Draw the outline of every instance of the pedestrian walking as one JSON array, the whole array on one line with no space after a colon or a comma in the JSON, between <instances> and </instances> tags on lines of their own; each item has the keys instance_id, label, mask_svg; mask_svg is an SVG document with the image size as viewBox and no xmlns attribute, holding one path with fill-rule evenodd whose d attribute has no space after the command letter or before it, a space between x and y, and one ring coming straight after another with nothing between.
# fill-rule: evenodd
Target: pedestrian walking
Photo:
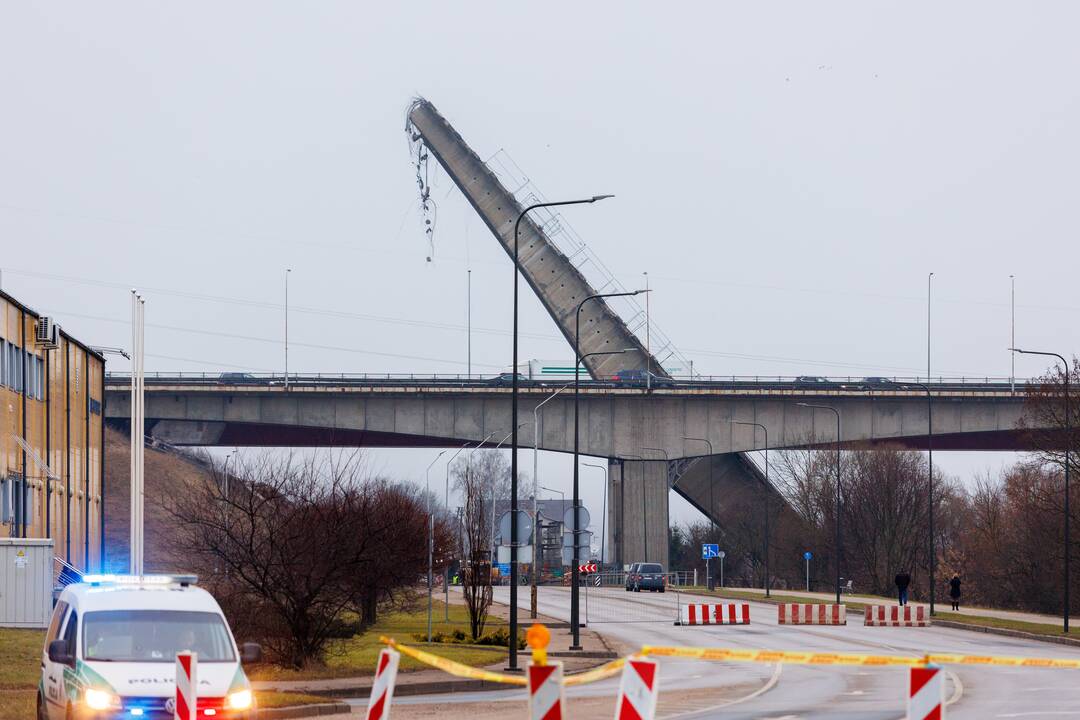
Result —
<instances>
[{"instance_id":1,"label":"pedestrian walking","mask_svg":"<svg viewBox=\"0 0 1080 720\"><path fill-rule=\"evenodd\" d=\"M953 577L949 582L950 590L949 592L952 603L952 610L957 611L959 610L959 603L961 595L961 580L958 574L954 573Z\"/></svg>"},{"instance_id":2,"label":"pedestrian walking","mask_svg":"<svg viewBox=\"0 0 1080 720\"><path fill-rule=\"evenodd\" d=\"M898 594L899 605L904 607L908 602L908 589L911 580L910 575L906 570L901 570L895 577L894 581L897 588Z\"/></svg>"}]
</instances>

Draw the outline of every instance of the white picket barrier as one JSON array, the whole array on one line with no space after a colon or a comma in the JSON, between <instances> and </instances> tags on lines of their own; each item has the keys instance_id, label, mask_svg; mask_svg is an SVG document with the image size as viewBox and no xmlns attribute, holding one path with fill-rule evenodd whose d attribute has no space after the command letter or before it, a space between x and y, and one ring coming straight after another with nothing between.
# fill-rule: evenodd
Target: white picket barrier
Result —
<instances>
[{"instance_id":1,"label":"white picket barrier","mask_svg":"<svg viewBox=\"0 0 1080 720\"><path fill-rule=\"evenodd\" d=\"M197 653L185 651L176 654L176 676L175 681L174 720L197 720Z\"/></svg>"},{"instance_id":2,"label":"white picket barrier","mask_svg":"<svg viewBox=\"0 0 1080 720\"><path fill-rule=\"evenodd\" d=\"M390 648L384 648L380 653L375 676L367 709L366 720L387 720L390 716L390 712L392 700L400 658L400 653Z\"/></svg>"},{"instance_id":3,"label":"white picket barrier","mask_svg":"<svg viewBox=\"0 0 1080 720\"><path fill-rule=\"evenodd\" d=\"M929 667L911 667L909 673L909 681L907 703L907 720L944 720L945 716L944 687L944 673L940 667L927 666Z\"/></svg>"},{"instance_id":4,"label":"white picket barrier","mask_svg":"<svg viewBox=\"0 0 1080 720\"><path fill-rule=\"evenodd\" d=\"M566 717L563 687L563 664L559 662L542 664L530 663L527 668L529 704L529 720L562 720Z\"/></svg>"},{"instance_id":5,"label":"white picket barrier","mask_svg":"<svg viewBox=\"0 0 1080 720\"><path fill-rule=\"evenodd\" d=\"M658 663L654 660L643 658L630 658L624 667L621 680L615 715L616 720L654 720L658 698Z\"/></svg>"}]
</instances>

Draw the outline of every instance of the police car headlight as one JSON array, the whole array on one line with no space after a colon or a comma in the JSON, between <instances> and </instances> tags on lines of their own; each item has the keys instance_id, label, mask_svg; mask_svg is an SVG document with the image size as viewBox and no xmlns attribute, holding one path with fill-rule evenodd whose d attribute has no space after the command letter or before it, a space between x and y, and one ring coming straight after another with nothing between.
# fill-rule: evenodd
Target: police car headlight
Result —
<instances>
[{"instance_id":1,"label":"police car headlight","mask_svg":"<svg viewBox=\"0 0 1080 720\"><path fill-rule=\"evenodd\" d=\"M245 710L251 708L253 699L251 690L242 690L227 695L227 704L230 709L235 710Z\"/></svg>"},{"instance_id":2,"label":"police car headlight","mask_svg":"<svg viewBox=\"0 0 1080 720\"><path fill-rule=\"evenodd\" d=\"M105 710L115 705L119 704L119 699L111 693L103 690L90 688L85 691L84 699L86 706L93 710Z\"/></svg>"}]
</instances>

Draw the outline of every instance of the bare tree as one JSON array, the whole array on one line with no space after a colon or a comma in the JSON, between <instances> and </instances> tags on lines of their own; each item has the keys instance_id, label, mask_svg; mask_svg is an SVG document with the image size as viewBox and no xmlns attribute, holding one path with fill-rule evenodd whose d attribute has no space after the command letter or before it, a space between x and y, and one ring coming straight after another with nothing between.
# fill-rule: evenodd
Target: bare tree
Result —
<instances>
[{"instance_id":1,"label":"bare tree","mask_svg":"<svg viewBox=\"0 0 1080 720\"><path fill-rule=\"evenodd\" d=\"M171 518L173 551L184 557L219 599L240 633L260 638L274 658L297 669L321 660L331 639L355 635L376 620L379 604L403 604L428 563L425 539L428 526L424 505L414 490L368 475L360 454L317 453L305 456L267 453L230 462L228 482L218 473L188 487L170 489L169 496L158 499ZM448 543L449 529L444 521L435 527L441 545Z\"/></svg>"},{"instance_id":2,"label":"bare tree","mask_svg":"<svg viewBox=\"0 0 1080 720\"><path fill-rule=\"evenodd\" d=\"M455 469L455 487L462 495L463 503L459 541L459 556L461 560L461 575L464 598L469 616L471 637L475 640L482 635L492 601L491 564L491 500L491 481L472 471L466 462Z\"/></svg>"}]
</instances>

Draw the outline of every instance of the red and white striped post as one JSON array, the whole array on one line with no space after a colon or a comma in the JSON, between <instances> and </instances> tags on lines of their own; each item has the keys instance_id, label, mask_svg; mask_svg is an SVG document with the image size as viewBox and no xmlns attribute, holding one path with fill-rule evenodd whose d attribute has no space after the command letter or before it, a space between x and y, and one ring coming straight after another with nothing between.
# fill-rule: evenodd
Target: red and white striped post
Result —
<instances>
[{"instance_id":1,"label":"red and white striped post","mask_svg":"<svg viewBox=\"0 0 1080 720\"><path fill-rule=\"evenodd\" d=\"M390 716L391 703L396 680L396 676L400 659L400 653L390 648L384 648L380 652L377 664L376 673L372 688L366 715L366 720L387 720Z\"/></svg>"},{"instance_id":2,"label":"red and white striped post","mask_svg":"<svg viewBox=\"0 0 1080 720\"><path fill-rule=\"evenodd\" d=\"M615 715L615 720L654 720L658 696L658 663L654 660L643 658L629 658L623 669Z\"/></svg>"},{"instance_id":3,"label":"red and white striped post","mask_svg":"<svg viewBox=\"0 0 1080 720\"><path fill-rule=\"evenodd\" d=\"M561 662L542 664L530 663L527 668L530 720L563 720L566 716L564 704L563 682L563 666Z\"/></svg>"},{"instance_id":4,"label":"red and white striped post","mask_svg":"<svg viewBox=\"0 0 1080 720\"><path fill-rule=\"evenodd\" d=\"M907 720L944 720L945 716L944 691L944 673L940 667L930 666L910 667L907 706Z\"/></svg>"},{"instance_id":5,"label":"red and white striped post","mask_svg":"<svg viewBox=\"0 0 1080 720\"><path fill-rule=\"evenodd\" d=\"M175 720L197 720L197 653L185 651L176 654L175 704L173 716Z\"/></svg>"}]
</instances>

